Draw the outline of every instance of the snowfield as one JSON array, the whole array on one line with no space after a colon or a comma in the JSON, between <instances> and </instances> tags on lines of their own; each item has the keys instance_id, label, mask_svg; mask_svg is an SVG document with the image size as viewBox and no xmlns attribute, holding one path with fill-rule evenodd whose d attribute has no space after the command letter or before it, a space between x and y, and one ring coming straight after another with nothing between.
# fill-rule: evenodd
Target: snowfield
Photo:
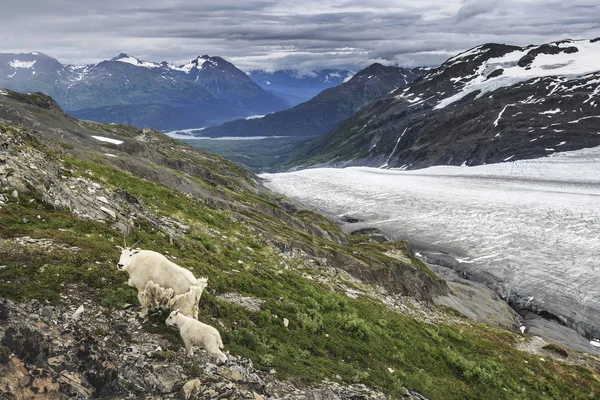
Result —
<instances>
[{"instance_id":1,"label":"snowfield","mask_svg":"<svg viewBox=\"0 0 600 400\"><path fill-rule=\"evenodd\" d=\"M600 337L600 189L600 147L556 154L545 158L471 167L433 167L417 171L384 170L372 168L312 169L288 173L260 175L267 180L266 186L330 215L350 215L366 222L347 225L346 228L377 227L393 238L428 244L450 252L461 262L460 268L480 280L487 280L500 293L532 310L550 312L591 339Z\"/></svg>"},{"instance_id":2,"label":"snowfield","mask_svg":"<svg viewBox=\"0 0 600 400\"><path fill-rule=\"evenodd\" d=\"M124 141L116 139L99 136L92 135L93 138L100 141L105 142L106 142L118 145L122 144Z\"/></svg>"},{"instance_id":3,"label":"snowfield","mask_svg":"<svg viewBox=\"0 0 600 400\"><path fill-rule=\"evenodd\" d=\"M444 108L471 93L479 91L477 98L481 97L488 93L500 88L514 85L531 79L552 76L563 76L571 78L579 77L598 71L598 54L600 54L600 41L586 40L566 40L557 43L558 47L566 48L570 47L578 50L573 53L545 54L538 54L529 66L525 68L518 66L518 61L530 51L539 46L528 47L508 53L501 57L491 58L484 62L472 76L454 79L455 84L463 80L468 80L459 92L440 101L433 109L439 109ZM448 60L448 66L465 62L465 57L477 54L482 54L489 51L481 46L477 46ZM500 68L504 69L501 75L489 78L490 73Z\"/></svg>"}]
</instances>

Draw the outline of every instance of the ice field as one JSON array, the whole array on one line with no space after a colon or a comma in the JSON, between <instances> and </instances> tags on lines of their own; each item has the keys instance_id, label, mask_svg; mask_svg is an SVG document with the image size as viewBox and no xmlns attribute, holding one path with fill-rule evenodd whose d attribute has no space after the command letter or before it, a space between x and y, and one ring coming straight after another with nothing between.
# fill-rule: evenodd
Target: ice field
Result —
<instances>
[{"instance_id":1,"label":"ice field","mask_svg":"<svg viewBox=\"0 0 600 400\"><path fill-rule=\"evenodd\" d=\"M416 171L386 170L372 168L310 169L287 173L261 175L267 187L296 199L329 215L349 215L366 221L357 225L377 227L393 238L426 243L446 249L461 262L461 268L479 280L489 279L500 293L534 310L543 310L553 314L589 338L600 338L600 147L557 154L544 158L473 167L433 167Z\"/></svg>"}]
</instances>

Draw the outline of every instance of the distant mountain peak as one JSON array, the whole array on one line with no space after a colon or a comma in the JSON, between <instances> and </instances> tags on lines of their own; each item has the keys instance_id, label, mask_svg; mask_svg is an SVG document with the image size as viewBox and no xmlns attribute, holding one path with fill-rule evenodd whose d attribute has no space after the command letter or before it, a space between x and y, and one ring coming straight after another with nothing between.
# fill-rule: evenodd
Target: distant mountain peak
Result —
<instances>
[{"instance_id":1,"label":"distant mountain peak","mask_svg":"<svg viewBox=\"0 0 600 400\"><path fill-rule=\"evenodd\" d=\"M126 58L133 58L128 55L129 54L123 53L121 53L115 57L112 58L111 61L117 61Z\"/></svg>"},{"instance_id":2,"label":"distant mountain peak","mask_svg":"<svg viewBox=\"0 0 600 400\"><path fill-rule=\"evenodd\" d=\"M119 55L111 59L110 61L114 61L121 62L129 64L140 67L151 68L157 68L161 67L161 64L152 62L145 61L129 55L125 53L120 53Z\"/></svg>"}]
</instances>

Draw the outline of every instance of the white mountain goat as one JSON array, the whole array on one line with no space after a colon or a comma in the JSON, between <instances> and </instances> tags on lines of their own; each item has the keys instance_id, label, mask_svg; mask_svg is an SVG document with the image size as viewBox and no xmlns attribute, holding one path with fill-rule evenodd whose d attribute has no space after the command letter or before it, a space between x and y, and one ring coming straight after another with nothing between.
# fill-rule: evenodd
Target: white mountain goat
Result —
<instances>
[{"instance_id":1,"label":"white mountain goat","mask_svg":"<svg viewBox=\"0 0 600 400\"><path fill-rule=\"evenodd\" d=\"M196 279L190 271L177 265L169 260L162 254L152 251L128 247L124 248L117 246L122 250L117 269L126 271L129 275L128 285L138 289L138 298L142 307L140 318L146 318L149 309L161 306L166 306L172 309L176 307L181 308L181 312L191 317L198 318L198 302L204 289L207 285L207 278Z\"/></svg>"},{"instance_id":2,"label":"white mountain goat","mask_svg":"<svg viewBox=\"0 0 600 400\"><path fill-rule=\"evenodd\" d=\"M188 357L193 357L192 345L203 345L207 352L213 356L218 361L223 362L227 362L227 356L219 349L223 348L223 344L219 332L213 327L192 318L186 316L179 312L179 310L174 310L165 321L167 326L174 326L178 328L181 336L186 348Z\"/></svg>"},{"instance_id":3,"label":"white mountain goat","mask_svg":"<svg viewBox=\"0 0 600 400\"><path fill-rule=\"evenodd\" d=\"M167 308L171 310L178 309L185 315L198 319L198 315L199 309L198 304L203 291L207 285L207 278L197 278L197 285L191 286L189 290L182 294L174 295L174 289L163 287L153 281L148 281L143 291L138 293L138 298L142 307L143 311L161 308L165 309ZM140 316L145 318L145 315Z\"/></svg>"}]
</instances>

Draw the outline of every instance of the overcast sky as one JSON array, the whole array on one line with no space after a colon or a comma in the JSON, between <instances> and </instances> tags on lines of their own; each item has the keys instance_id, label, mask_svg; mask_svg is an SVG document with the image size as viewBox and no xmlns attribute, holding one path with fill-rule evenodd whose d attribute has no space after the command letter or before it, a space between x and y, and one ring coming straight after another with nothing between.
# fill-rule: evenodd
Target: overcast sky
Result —
<instances>
[{"instance_id":1,"label":"overcast sky","mask_svg":"<svg viewBox=\"0 0 600 400\"><path fill-rule=\"evenodd\" d=\"M150 61L188 62L200 54L219 55L233 62L242 69L317 69L331 67L359 69L375 61L410 66L424 65L435 66L456 53L482 43L493 42L523 45L553 41L565 38L594 38L600 36L600 2L596 0L466 0L143 0L2 0L2 22L0 26L0 52L22 52L39 51L52 56L64 63L79 64L90 63L113 57L122 52Z\"/></svg>"}]
</instances>

